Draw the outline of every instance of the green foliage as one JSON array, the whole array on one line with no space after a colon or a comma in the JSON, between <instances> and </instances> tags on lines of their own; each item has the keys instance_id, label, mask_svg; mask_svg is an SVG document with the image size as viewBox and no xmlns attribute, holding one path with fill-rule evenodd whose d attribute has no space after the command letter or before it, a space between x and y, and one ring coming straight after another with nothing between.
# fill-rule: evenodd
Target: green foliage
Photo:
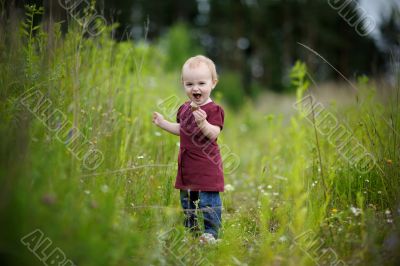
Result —
<instances>
[{"instance_id":1,"label":"green foliage","mask_svg":"<svg viewBox=\"0 0 400 266\"><path fill-rule=\"evenodd\" d=\"M20 26L21 35L24 37L26 44L23 49L25 54L26 62L25 72L27 77L36 77L38 73L34 70L39 68L38 64L40 59L34 51L37 47L35 46L38 44L37 40L42 40L42 36L37 33L43 33L39 31L41 27L40 25L34 25L34 20L37 15L42 15L45 9L42 7L37 8L36 5L25 5L26 13L26 17L25 21L21 22L21 28Z\"/></svg>"},{"instance_id":2,"label":"green foliage","mask_svg":"<svg viewBox=\"0 0 400 266\"><path fill-rule=\"evenodd\" d=\"M192 33L187 25L183 23L178 23L171 27L165 37L161 40L161 44L165 49L167 54L169 55L165 66L167 70L180 70L183 64L189 57L204 53L200 46L194 40Z\"/></svg>"},{"instance_id":3,"label":"green foliage","mask_svg":"<svg viewBox=\"0 0 400 266\"><path fill-rule=\"evenodd\" d=\"M220 91L223 96L223 98L229 106L231 106L234 110L238 110L241 106L245 97L244 92L242 89L241 75L236 72L224 72L219 75L219 81L216 88L216 91Z\"/></svg>"},{"instance_id":4,"label":"green foliage","mask_svg":"<svg viewBox=\"0 0 400 266\"><path fill-rule=\"evenodd\" d=\"M306 64L300 61L296 61L295 65L293 67L290 72L290 75L292 87L296 89L296 97L297 101L301 100L302 99L304 94L308 89L310 85L310 83L307 77L307 68Z\"/></svg>"}]
</instances>

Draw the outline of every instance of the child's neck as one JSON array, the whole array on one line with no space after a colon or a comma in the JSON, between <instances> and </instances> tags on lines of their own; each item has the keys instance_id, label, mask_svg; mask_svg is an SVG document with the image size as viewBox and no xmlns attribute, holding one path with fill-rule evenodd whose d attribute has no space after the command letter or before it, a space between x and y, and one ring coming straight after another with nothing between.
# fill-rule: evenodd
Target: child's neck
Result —
<instances>
[{"instance_id":1,"label":"child's neck","mask_svg":"<svg viewBox=\"0 0 400 266\"><path fill-rule=\"evenodd\" d=\"M212 102L211 98L209 97L204 103L199 106L202 106L209 103L210 102Z\"/></svg>"}]
</instances>

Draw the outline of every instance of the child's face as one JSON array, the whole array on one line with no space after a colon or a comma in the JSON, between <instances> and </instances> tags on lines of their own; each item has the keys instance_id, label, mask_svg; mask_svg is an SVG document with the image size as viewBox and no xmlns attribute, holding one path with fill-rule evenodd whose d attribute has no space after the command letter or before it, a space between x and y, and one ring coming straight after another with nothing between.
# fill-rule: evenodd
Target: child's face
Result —
<instances>
[{"instance_id":1,"label":"child's face","mask_svg":"<svg viewBox=\"0 0 400 266\"><path fill-rule=\"evenodd\" d=\"M185 66L183 70L182 76L182 80L185 91L187 95L192 101L198 105L202 105L209 99L211 91L216 85L217 81L212 79L211 71L209 69L206 64L202 63L195 67L191 67Z\"/></svg>"}]
</instances>

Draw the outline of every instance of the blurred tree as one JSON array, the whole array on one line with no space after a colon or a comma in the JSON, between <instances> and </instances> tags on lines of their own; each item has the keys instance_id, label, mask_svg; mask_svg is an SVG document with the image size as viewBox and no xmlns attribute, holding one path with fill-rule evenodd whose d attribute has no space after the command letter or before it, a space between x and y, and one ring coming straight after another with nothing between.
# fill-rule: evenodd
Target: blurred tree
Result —
<instances>
[{"instance_id":1,"label":"blurred tree","mask_svg":"<svg viewBox=\"0 0 400 266\"><path fill-rule=\"evenodd\" d=\"M196 54L202 54L203 52L200 45L196 44L191 36L190 31L186 24L179 23L171 27L167 35L162 40L161 44L167 52L168 56L166 63L167 70L179 70L188 57L190 57Z\"/></svg>"},{"instance_id":2,"label":"blurred tree","mask_svg":"<svg viewBox=\"0 0 400 266\"><path fill-rule=\"evenodd\" d=\"M122 25L115 33L115 38L119 40L126 37L136 39L146 37L151 41L165 35L169 42L170 62L199 52L199 45L203 48L206 54L214 59L220 72L229 72L241 75L240 84L246 94L250 96L253 84L260 84L273 90L280 91L290 89L289 71L297 59L304 61L317 79L325 80L339 77L333 70L314 54L297 43L303 43L318 52L345 75L351 77L361 74L374 75L381 75L384 64L384 53L378 50L375 43L369 38L359 35L326 0L223 0L219 1L203 0L97 0L98 13L105 15L109 23L117 21ZM6 6L21 6L25 3L43 3L47 8L46 16L55 19L63 19L67 17L66 12L58 7L58 1L47 0L43 1L35 0L6 0ZM390 39L396 38L399 32L398 27L389 27L385 32ZM176 24L181 25L185 24L187 33L183 33L181 26L170 28ZM349 12L353 12L357 2L349 6ZM150 21L147 33L143 24ZM170 70L174 68L171 63L167 66ZM187 40L184 34L190 35Z\"/></svg>"}]
</instances>

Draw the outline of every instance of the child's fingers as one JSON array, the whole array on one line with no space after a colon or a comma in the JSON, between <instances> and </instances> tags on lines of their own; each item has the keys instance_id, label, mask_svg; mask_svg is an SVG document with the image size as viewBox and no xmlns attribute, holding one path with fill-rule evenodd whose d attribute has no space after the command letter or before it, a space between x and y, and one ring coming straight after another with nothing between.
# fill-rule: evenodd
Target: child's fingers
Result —
<instances>
[{"instance_id":1,"label":"child's fingers","mask_svg":"<svg viewBox=\"0 0 400 266\"><path fill-rule=\"evenodd\" d=\"M158 121L159 120L163 118L163 116L157 112L153 112L153 116L152 121L153 123L157 123Z\"/></svg>"},{"instance_id":2,"label":"child's fingers","mask_svg":"<svg viewBox=\"0 0 400 266\"><path fill-rule=\"evenodd\" d=\"M200 120L204 120L206 117L205 112L204 114L198 110L197 110L193 112L193 114L195 118L195 120L199 121Z\"/></svg>"},{"instance_id":3,"label":"child's fingers","mask_svg":"<svg viewBox=\"0 0 400 266\"><path fill-rule=\"evenodd\" d=\"M195 110L193 113L193 114L195 117L196 118L200 118L201 114L199 110Z\"/></svg>"},{"instance_id":4,"label":"child's fingers","mask_svg":"<svg viewBox=\"0 0 400 266\"><path fill-rule=\"evenodd\" d=\"M160 113L156 112L154 112L153 115L154 118L158 118L163 117Z\"/></svg>"},{"instance_id":5,"label":"child's fingers","mask_svg":"<svg viewBox=\"0 0 400 266\"><path fill-rule=\"evenodd\" d=\"M194 114L198 114L200 116L206 116L206 112L204 110L200 109L193 111Z\"/></svg>"},{"instance_id":6,"label":"child's fingers","mask_svg":"<svg viewBox=\"0 0 400 266\"><path fill-rule=\"evenodd\" d=\"M204 117L208 116L207 115L205 111L201 109L199 109L199 110Z\"/></svg>"},{"instance_id":7,"label":"child's fingers","mask_svg":"<svg viewBox=\"0 0 400 266\"><path fill-rule=\"evenodd\" d=\"M200 109L195 111L199 118L205 118L207 116L205 111Z\"/></svg>"}]
</instances>

